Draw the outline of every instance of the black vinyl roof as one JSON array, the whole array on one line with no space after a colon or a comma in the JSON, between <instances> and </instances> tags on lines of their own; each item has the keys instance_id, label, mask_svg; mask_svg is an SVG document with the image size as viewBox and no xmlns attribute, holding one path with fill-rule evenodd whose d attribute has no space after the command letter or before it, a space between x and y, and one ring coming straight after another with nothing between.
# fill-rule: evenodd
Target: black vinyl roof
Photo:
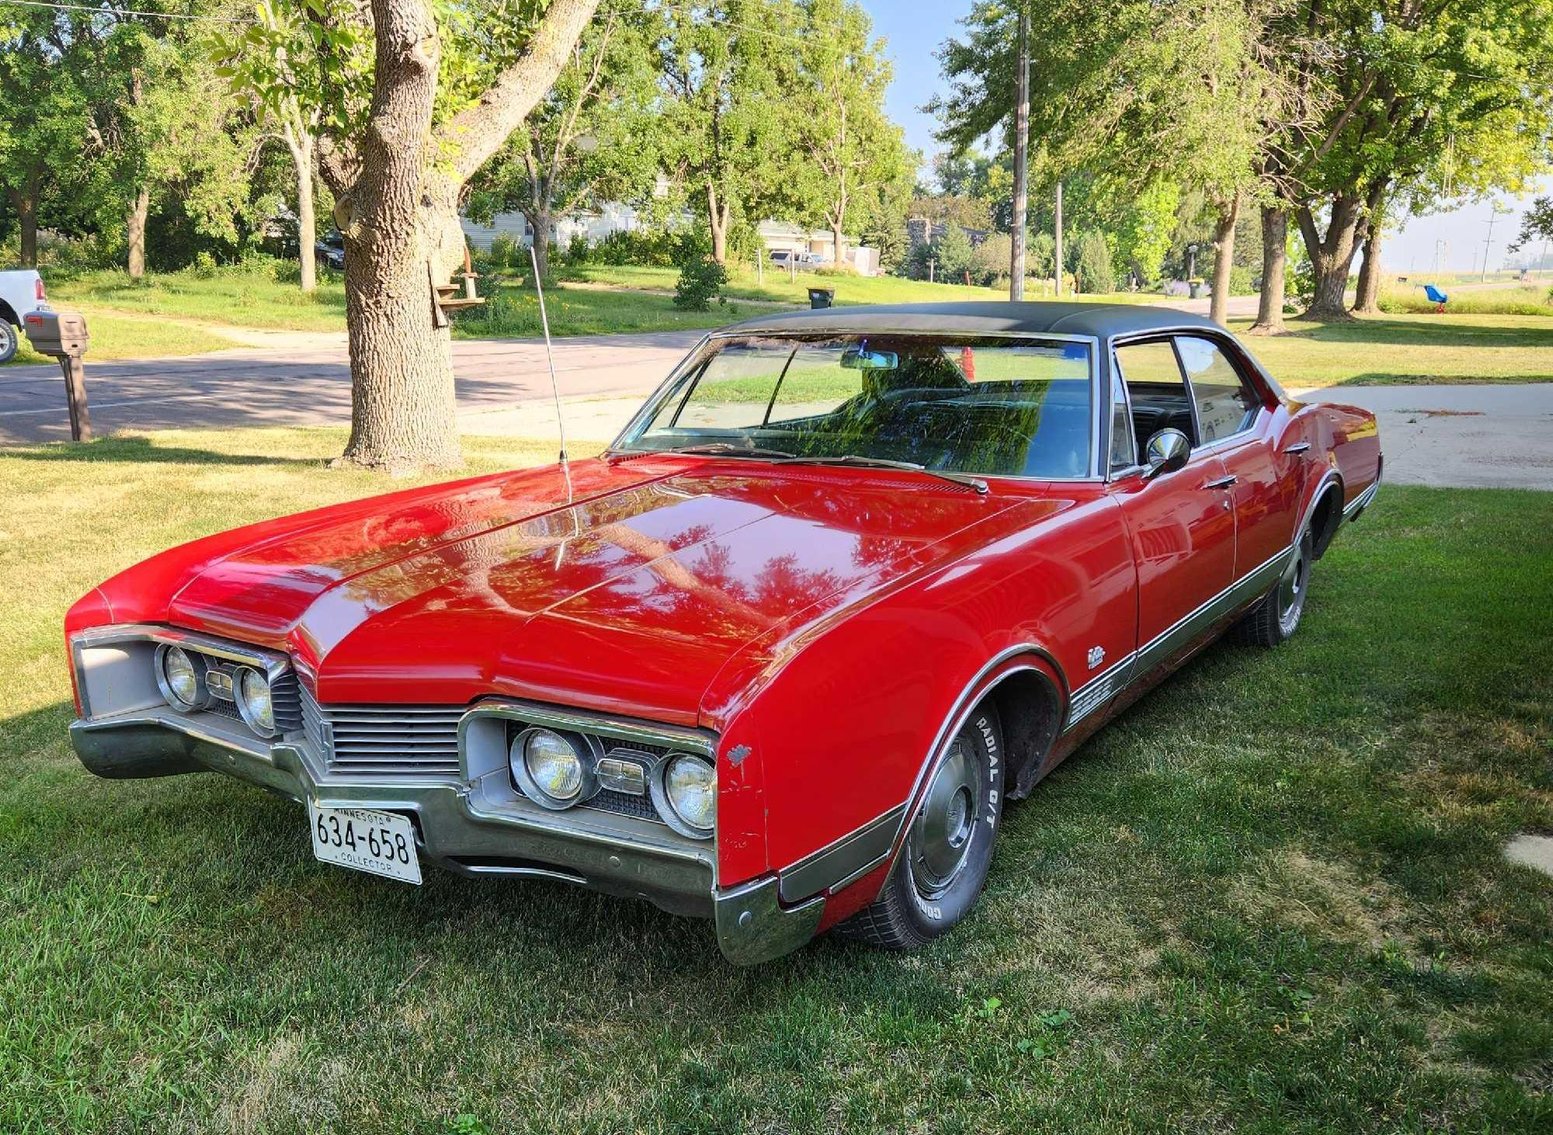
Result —
<instances>
[{"instance_id":1,"label":"black vinyl roof","mask_svg":"<svg viewBox=\"0 0 1553 1135\"><path fill-rule=\"evenodd\" d=\"M1184 327L1223 330L1209 319L1170 308L1144 304L1134 305L1070 302L1006 302L990 301L852 306L774 313L748 319L723 330L739 332L829 333L936 332L955 334L1063 334L1105 338L1154 330Z\"/></svg>"}]
</instances>

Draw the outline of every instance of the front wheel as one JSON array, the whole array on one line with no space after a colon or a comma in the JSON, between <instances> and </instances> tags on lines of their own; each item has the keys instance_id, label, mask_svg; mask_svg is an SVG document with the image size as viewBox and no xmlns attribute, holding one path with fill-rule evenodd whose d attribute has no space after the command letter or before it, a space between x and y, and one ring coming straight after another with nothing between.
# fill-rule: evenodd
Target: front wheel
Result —
<instances>
[{"instance_id":1,"label":"front wheel","mask_svg":"<svg viewBox=\"0 0 1553 1135\"><path fill-rule=\"evenodd\" d=\"M933 772L884 887L876 901L837 927L839 933L885 948L903 950L918 947L944 934L968 914L984 887L989 870L1002 801L1005 763L1002 731L995 707L989 701L979 704L956 735Z\"/></svg>"},{"instance_id":2,"label":"front wheel","mask_svg":"<svg viewBox=\"0 0 1553 1135\"><path fill-rule=\"evenodd\" d=\"M0 365L8 362L17 354L19 343L18 332L4 317L0 317Z\"/></svg>"},{"instance_id":3,"label":"front wheel","mask_svg":"<svg viewBox=\"0 0 1553 1135\"><path fill-rule=\"evenodd\" d=\"M1300 538L1295 553L1270 591L1236 626L1235 633L1238 640L1249 645L1276 647L1291 638L1299 626L1308 593L1310 569L1314 559L1312 534L1307 530Z\"/></svg>"}]
</instances>

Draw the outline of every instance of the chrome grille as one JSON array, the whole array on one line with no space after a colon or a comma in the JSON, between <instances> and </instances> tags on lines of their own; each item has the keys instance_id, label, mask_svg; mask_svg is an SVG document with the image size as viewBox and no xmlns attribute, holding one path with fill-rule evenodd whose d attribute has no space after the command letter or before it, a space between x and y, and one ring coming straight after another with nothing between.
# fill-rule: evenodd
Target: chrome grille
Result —
<instances>
[{"instance_id":1,"label":"chrome grille","mask_svg":"<svg viewBox=\"0 0 1553 1135\"><path fill-rule=\"evenodd\" d=\"M340 775L399 776L429 779L456 777L460 774L458 724L465 712L465 707L398 705L319 705L305 685L301 687L303 727L309 745L321 758L329 772Z\"/></svg>"}]
</instances>

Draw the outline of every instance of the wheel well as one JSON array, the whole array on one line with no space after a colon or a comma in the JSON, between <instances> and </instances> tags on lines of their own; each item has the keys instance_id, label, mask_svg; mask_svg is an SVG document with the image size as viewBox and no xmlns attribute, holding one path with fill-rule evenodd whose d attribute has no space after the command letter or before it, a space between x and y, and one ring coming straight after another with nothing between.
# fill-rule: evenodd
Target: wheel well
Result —
<instances>
[{"instance_id":1,"label":"wheel well","mask_svg":"<svg viewBox=\"0 0 1553 1135\"><path fill-rule=\"evenodd\" d=\"M1313 555L1317 560L1322 556L1336 534L1340 525L1342 513L1342 490L1339 483L1335 482L1326 488L1311 514L1310 526L1313 538Z\"/></svg>"},{"instance_id":2,"label":"wheel well","mask_svg":"<svg viewBox=\"0 0 1553 1135\"><path fill-rule=\"evenodd\" d=\"M1002 728L1007 765L1005 772L1005 792L1016 798L1025 795L1058 733L1061 717L1061 698L1051 682L1040 673L1030 669L1009 674L986 695L996 707Z\"/></svg>"},{"instance_id":3,"label":"wheel well","mask_svg":"<svg viewBox=\"0 0 1553 1135\"><path fill-rule=\"evenodd\" d=\"M9 304L0 299L0 318L11 324L19 329L21 322Z\"/></svg>"}]
</instances>

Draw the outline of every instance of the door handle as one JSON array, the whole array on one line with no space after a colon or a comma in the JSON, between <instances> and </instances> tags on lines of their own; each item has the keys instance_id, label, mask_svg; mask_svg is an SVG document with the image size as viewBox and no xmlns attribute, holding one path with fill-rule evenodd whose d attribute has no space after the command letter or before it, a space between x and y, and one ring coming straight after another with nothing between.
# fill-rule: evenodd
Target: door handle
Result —
<instances>
[{"instance_id":1,"label":"door handle","mask_svg":"<svg viewBox=\"0 0 1553 1135\"><path fill-rule=\"evenodd\" d=\"M1284 454L1289 455L1300 455L1309 451L1311 448L1310 442L1299 442L1288 447L1283 450Z\"/></svg>"},{"instance_id":2,"label":"door handle","mask_svg":"<svg viewBox=\"0 0 1553 1135\"><path fill-rule=\"evenodd\" d=\"M1221 489L1228 488L1237 483L1238 478L1234 475L1230 475L1205 483L1202 487L1205 489Z\"/></svg>"}]
</instances>

